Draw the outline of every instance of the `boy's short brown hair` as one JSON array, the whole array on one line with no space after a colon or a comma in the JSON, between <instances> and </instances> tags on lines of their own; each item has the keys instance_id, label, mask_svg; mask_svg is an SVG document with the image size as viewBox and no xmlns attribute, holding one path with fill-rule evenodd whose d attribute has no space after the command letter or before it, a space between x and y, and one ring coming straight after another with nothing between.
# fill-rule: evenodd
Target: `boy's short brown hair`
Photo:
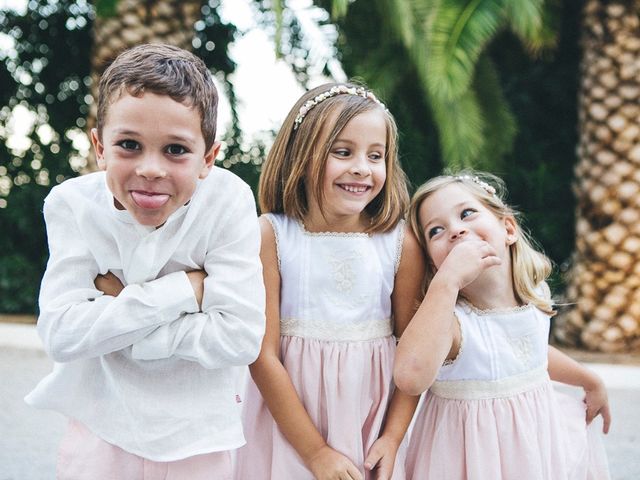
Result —
<instances>
[{"instance_id":1,"label":"boy's short brown hair","mask_svg":"<svg viewBox=\"0 0 640 480\"><path fill-rule=\"evenodd\" d=\"M140 96L146 91L161 95L167 95L176 101L197 109L201 118L201 128L207 152L215 142L218 96L211 74L202 60L186 50L174 46L162 44L143 44L122 52L105 71L99 83L98 100L97 127L99 137L102 138L102 129L105 123L109 105L115 101L125 92L133 96Z\"/></svg>"}]
</instances>

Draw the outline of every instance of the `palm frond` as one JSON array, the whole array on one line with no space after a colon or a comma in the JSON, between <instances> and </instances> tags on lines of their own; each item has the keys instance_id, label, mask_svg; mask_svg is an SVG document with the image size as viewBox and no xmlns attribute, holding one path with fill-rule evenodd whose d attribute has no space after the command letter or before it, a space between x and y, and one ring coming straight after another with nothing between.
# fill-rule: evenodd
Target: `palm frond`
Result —
<instances>
[{"instance_id":1,"label":"palm frond","mask_svg":"<svg viewBox=\"0 0 640 480\"><path fill-rule=\"evenodd\" d=\"M333 19L338 19L342 18L346 15L348 8L349 0L331 0L331 15Z\"/></svg>"},{"instance_id":2,"label":"palm frond","mask_svg":"<svg viewBox=\"0 0 640 480\"><path fill-rule=\"evenodd\" d=\"M503 2L499 0L471 0L464 2L441 2L439 7L426 22L427 33L425 37L427 44L426 70L428 87L432 95L451 100L462 94L468 89L471 83L476 62L484 48L504 24L504 9Z\"/></svg>"},{"instance_id":3,"label":"palm frond","mask_svg":"<svg viewBox=\"0 0 640 480\"><path fill-rule=\"evenodd\" d=\"M283 0L272 0L276 23L275 38L274 40L276 49L276 57L281 59L282 53L281 49L282 43L283 16Z\"/></svg>"},{"instance_id":4,"label":"palm frond","mask_svg":"<svg viewBox=\"0 0 640 480\"><path fill-rule=\"evenodd\" d=\"M516 120L504 96L496 68L487 55L482 55L478 62L473 84L473 88L477 94L484 125L483 132L483 142L475 167L492 171L501 171L503 157L512 151L517 131Z\"/></svg>"},{"instance_id":5,"label":"palm frond","mask_svg":"<svg viewBox=\"0 0 640 480\"><path fill-rule=\"evenodd\" d=\"M472 167L478 159L483 147L483 137L485 126L480 107L475 92L469 89L456 100L447 100L431 97L430 104L438 131L442 154L443 163L449 167L456 168Z\"/></svg>"},{"instance_id":6,"label":"palm frond","mask_svg":"<svg viewBox=\"0 0 640 480\"><path fill-rule=\"evenodd\" d=\"M402 43L408 49L412 48L415 40L415 19L410 0L377 0L377 6L382 17L388 19L388 24L394 34Z\"/></svg>"},{"instance_id":7,"label":"palm frond","mask_svg":"<svg viewBox=\"0 0 640 480\"><path fill-rule=\"evenodd\" d=\"M528 50L534 53L551 46L555 45L555 30L551 26L553 19L550 6L545 8L545 0L509 0L505 2L505 14L510 28L520 39Z\"/></svg>"}]
</instances>

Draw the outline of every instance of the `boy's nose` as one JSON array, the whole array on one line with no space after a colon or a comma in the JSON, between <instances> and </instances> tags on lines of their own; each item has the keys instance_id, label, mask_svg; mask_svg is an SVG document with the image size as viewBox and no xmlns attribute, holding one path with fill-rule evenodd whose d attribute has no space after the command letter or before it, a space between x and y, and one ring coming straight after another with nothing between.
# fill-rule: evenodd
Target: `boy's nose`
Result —
<instances>
[{"instance_id":1,"label":"boy's nose","mask_svg":"<svg viewBox=\"0 0 640 480\"><path fill-rule=\"evenodd\" d=\"M153 180L163 178L166 176L166 172L162 164L161 160L152 155L146 157L141 161L136 170L136 175L143 177L148 180Z\"/></svg>"}]
</instances>

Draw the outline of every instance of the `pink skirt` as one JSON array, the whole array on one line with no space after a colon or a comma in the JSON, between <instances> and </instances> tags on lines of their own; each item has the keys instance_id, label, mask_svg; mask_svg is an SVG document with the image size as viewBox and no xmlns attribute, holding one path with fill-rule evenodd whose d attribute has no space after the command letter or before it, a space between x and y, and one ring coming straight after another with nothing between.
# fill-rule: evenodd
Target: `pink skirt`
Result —
<instances>
[{"instance_id":1,"label":"pink skirt","mask_svg":"<svg viewBox=\"0 0 640 480\"><path fill-rule=\"evenodd\" d=\"M370 448L379 436L392 390L392 368L395 349L395 339L390 337L358 342L332 342L284 335L281 339L281 356L284 365L308 414L329 446L348 457L360 470L366 479L375 478L369 471L365 472L364 460ZM313 476L297 453L280 432L254 383L249 381L243 417L247 444L238 450L235 476L236 480L278 480L282 479L313 480ZM396 457L393 480L404 480L404 444Z\"/></svg>"},{"instance_id":2,"label":"pink skirt","mask_svg":"<svg viewBox=\"0 0 640 480\"><path fill-rule=\"evenodd\" d=\"M67 431L61 442L58 457L56 480L63 480L213 480L231 480L232 472L230 453L227 451L198 455L171 462L155 462L127 452L118 447L104 441L92 433L81 422L71 419Z\"/></svg>"},{"instance_id":3,"label":"pink skirt","mask_svg":"<svg viewBox=\"0 0 640 480\"><path fill-rule=\"evenodd\" d=\"M551 382L547 381L534 389L505 398L481 399L448 399L428 392L417 416L411 435L407 456L407 479L491 480L609 480L608 466L602 442L595 428L587 427L585 419L585 406L578 400L554 391Z\"/></svg>"}]
</instances>

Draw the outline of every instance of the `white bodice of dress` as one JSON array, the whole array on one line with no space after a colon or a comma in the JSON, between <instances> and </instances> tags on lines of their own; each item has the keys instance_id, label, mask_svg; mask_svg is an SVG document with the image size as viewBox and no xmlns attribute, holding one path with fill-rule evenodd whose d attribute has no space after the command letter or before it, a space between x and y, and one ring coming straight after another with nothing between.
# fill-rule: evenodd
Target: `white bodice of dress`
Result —
<instances>
[{"instance_id":1,"label":"white bodice of dress","mask_svg":"<svg viewBox=\"0 0 640 480\"><path fill-rule=\"evenodd\" d=\"M375 234L355 233L314 233L306 231L302 223L281 214L266 214L275 231L281 280L280 303L280 321L281 335L296 336L334 341L361 341L384 337L392 334L391 312L391 295L394 285L394 279L399 263L405 223L401 222L388 233Z\"/></svg>"},{"instance_id":2,"label":"white bodice of dress","mask_svg":"<svg viewBox=\"0 0 640 480\"><path fill-rule=\"evenodd\" d=\"M455 313L460 325L462 336L461 348L457 357L452 363L442 366L438 375L438 381L468 380L495 381L523 374L530 371L545 369L547 363L548 339L550 323L549 316L532 305L503 310L480 311L462 300L455 308Z\"/></svg>"}]
</instances>

